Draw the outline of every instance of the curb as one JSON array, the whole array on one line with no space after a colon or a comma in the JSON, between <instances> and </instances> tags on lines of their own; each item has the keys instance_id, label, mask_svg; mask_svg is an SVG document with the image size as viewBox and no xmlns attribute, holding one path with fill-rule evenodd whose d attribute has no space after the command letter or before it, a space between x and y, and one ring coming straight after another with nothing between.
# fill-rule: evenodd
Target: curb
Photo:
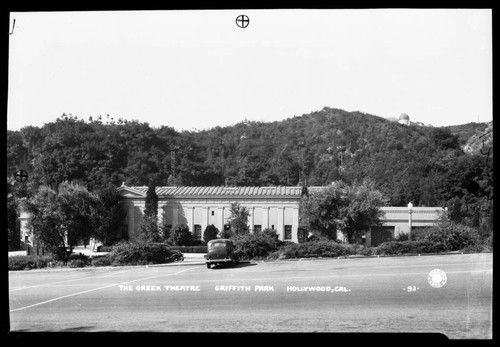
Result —
<instances>
[{"instance_id":1,"label":"curb","mask_svg":"<svg viewBox=\"0 0 500 347\"><path fill-rule=\"evenodd\" d=\"M31 269L27 270L9 270L9 273L38 272L54 272L77 271L93 271L100 270L121 269L146 268L153 267L176 266L199 265L205 265L205 262L191 261L184 261L178 262L159 264L143 265L134 265L112 266L90 266L78 268L71 268L67 267L53 268Z\"/></svg>"},{"instance_id":2,"label":"curb","mask_svg":"<svg viewBox=\"0 0 500 347\"><path fill-rule=\"evenodd\" d=\"M282 262L316 261L339 260L364 259L369 259L401 257L439 256L456 255L483 254L491 254L494 252L469 253L465 253L458 251L451 251L453 252L437 253L408 254L394 255L383 255L361 256L355 256L351 257L347 256L335 257L300 258L281 259L269 260L254 260L254 262ZM90 271L110 269L144 268L155 267L177 266L200 265L206 265L205 261L200 261L197 260L193 261L184 261L160 264L142 265L105 266L74 268L67 268L63 267L59 268L48 268L24 270L9 270L9 273L36 272L50 272L73 271Z\"/></svg>"}]
</instances>

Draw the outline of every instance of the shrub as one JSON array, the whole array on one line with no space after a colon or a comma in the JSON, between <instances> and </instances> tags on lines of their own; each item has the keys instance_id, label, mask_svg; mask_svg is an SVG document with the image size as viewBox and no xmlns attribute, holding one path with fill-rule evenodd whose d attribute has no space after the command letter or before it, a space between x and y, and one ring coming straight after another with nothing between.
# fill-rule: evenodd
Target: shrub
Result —
<instances>
[{"instance_id":1,"label":"shrub","mask_svg":"<svg viewBox=\"0 0 500 347\"><path fill-rule=\"evenodd\" d=\"M112 246L108 246L102 245L103 246L98 246L97 251L98 252L111 252L112 250Z\"/></svg>"},{"instance_id":2,"label":"shrub","mask_svg":"<svg viewBox=\"0 0 500 347\"><path fill-rule=\"evenodd\" d=\"M207 225L207 226L203 234L203 238L205 242L207 242L213 239L216 239L219 232L218 228L211 224L212 225Z\"/></svg>"},{"instance_id":3,"label":"shrub","mask_svg":"<svg viewBox=\"0 0 500 347\"><path fill-rule=\"evenodd\" d=\"M170 231L170 236L168 240L169 243L175 246L187 246L191 245L192 241L193 241L191 231L190 233L189 228L187 225L183 224L179 224L174 228Z\"/></svg>"},{"instance_id":4,"label":"shrub","mask_svg":"<svg viewBox=\"0 0 500 347\"><path fill-rule=\"evenodd\" d=\"M387 255L409 254L432 253L438 253L446 250L443 244L439 243L435 243L431 241L425 240L420 241L393 241L385 242L379 245L376 250L376 254Z\"/></svg>"},{"instance_id":5,"label":"shrub","mask_svg":"<svg viewBox=\"0 0 500 347\"><path fill-rule=\"evenodd\" d=\"M67 266L73 268L79 268L87 266L89 262L87 260L79 258L75 259L72 259L67 262Z\"/></svg>"},{"instance_id":6,"label":"shrub","mask_svg":"<svg viewBox=\"0 0 500 347\"><path fill-rule=\"evenodd\" d=\"M207 243L203 240L199 239L195 239L191 242L190 246L206 246Z\"/></svg>"},{"instance_id":7,"label":"shrub","mask_svg":"<svg viewBox=\"0 0 500 347\"><path fill-rule=\"evenodd\" d=\"M277 249L280 241L275 238L271 235L262 233L252 234L240 235L234 238L235 246L235 251L240 259L245 259L264 258Z\"/></svg>"},{"instance_id":8,"label":"shrub","mask_svg":"<svg viewBox=\"0 0 500 347\"><path fill-rule=\"evenodd\" d=\"M394 240L397 241L409 241L409 233L401 233L397 235Z\"/></svg>"},{"instance_id":9,"label":"shrub","mask_svg":"<svg viewBox=\"0 0 500 347\"><path fill-rule=\"evenodd\" d=\"M474 245L479 244L480 238L478 231L474 228L459 224L449 220L442 220L434 226L424 230L421 232L415 235L414 240L424 240L442 244L446 250L453 251L462 249Z\"/></svg>"},{"instance_id":10,"label":"shrub","mask_svg":"<svg viewBox=\"0 0 500 347\"><path fill-rule=\"evenodd\" d=\"M356 249L356 254L357 254L365 256L370 256L376 254L377 248L375 247L367 247L361 246Z\"/></svg>"},{"instance_id":11,"label":"shrub","mask_svg":"<svg viewBox=\"0 0 500 347\"><path fill-rule=\"evenodd\" d=\"M28 269L45 268L53 260L52 256L48 255L40 256L29 255L29 256L20 255L18 256L14 256L8 257L8 270L13 271L23 270Z\"/></svg>"},{"instance_id":12,"label":"shrub","mask_svg":"<svg viewBox=\"0 0 500 347\"><path fill-rule=\"evenodd\" d=\"M477 253L490 252L493 250L488 245L484 244L478 244L476 245L472 245L465 247L462 251L467 254L472 253Z\"/></svg>"},{"instance_id":13,"label":"shrub","mask_svg":"<svg viewBox=\"0 0 500 347\"><path fill-rule=\"evenodd\" d=\"M176 250L181 252L184 253L207 253L207 247L206 245L203 245L199 246L169 246L169 249L172 251Z\"/></svg>"},{"instance_id":14,"label":"shrub","mask_svg":"<svg viewBox=\"0 0 500 347\"><path fill-rule=\"evenodd\" d=\"M153 242L146 238L139 238L129 241L123 241L115 245L109 256L113 265L137 265L152 264L165 263L171 260L169 258L173 253L166 244Z\"/></svg>"},{"instance_id":15,"label":"shrub","mask_svg":"<svg viewBox=\"0 0 500 347\"><path fill-rule=\"evenodd\" d=\"M102 255L98 256L95 256L91 258L91 265L94 266L98 267L99 266L109 266L112 264L112 260L110 256L106 255Z\"/></svg>"},{"instance_id":16,"label":"shrub","mask_svg":"<svg viewBox=\"0 0 500 347\"><path fill-rule=\"evenodd\" d=\"M280 258L286 258L325 257L336 257L355 254L354 248L352 245L342 244L332 240L320 240L316 241L313 241L296 244L290 244L283 246L280 250Z\"/></svg>"},{"instance_id":17,"label":"shrub","mask_svg":"<svg viewBox=\"0 0 500 347\"><path fill-rule=\"evenodd\" d=\"M68 266L73 268L80 267L84 267L90 264L90 259L89 257L85 255L80 253L81 254L71 254L69 257L67 264Z\"/></svg>"}]
</instances>

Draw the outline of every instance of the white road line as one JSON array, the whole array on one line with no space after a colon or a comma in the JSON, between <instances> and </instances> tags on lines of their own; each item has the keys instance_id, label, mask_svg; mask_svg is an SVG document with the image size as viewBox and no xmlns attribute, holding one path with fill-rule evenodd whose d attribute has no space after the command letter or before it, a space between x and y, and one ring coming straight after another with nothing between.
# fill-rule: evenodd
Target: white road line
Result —
<instances>
[{"instance_id":1,"label":"white road line","mask_svg":"<svg viewBox=\"0 0 500 347\"><path fill-rule=\"evenodd\" d=\"M87 277L81 278L83 277L79 277L79 278L62 281L55 282L31 286L25 286L12 289L8 290L10 292L27 289L39 287L51 286L57 284L65 283L75 281L87 280L88 278ZM116 272L102 276L94 277L95 278L104 278L112 276L121 273L129 271L131 271L131 269L127 269L129 270L125 270L117 272Z\"/></svg>"},{"instance_id":2,"label":"white road line","mask_svg":"<svg viewBox=\"0 0 500 347\"><path fill-rule=\"evenodd\" d=\"M168 275L172 275L172 276L197 268L196 266L191 268L185 269L172 274L165 274L157 275L139 279L118 283L108 285L101 287L75 293L66 295L45 301L16 309L10 310L11 313L29 308L34 307L48 303L66 298L75 296L87 293L104 289L115 286L123 285L139 281L147 280L152 278L165 276Z\"/></svg>"}]
</instances>

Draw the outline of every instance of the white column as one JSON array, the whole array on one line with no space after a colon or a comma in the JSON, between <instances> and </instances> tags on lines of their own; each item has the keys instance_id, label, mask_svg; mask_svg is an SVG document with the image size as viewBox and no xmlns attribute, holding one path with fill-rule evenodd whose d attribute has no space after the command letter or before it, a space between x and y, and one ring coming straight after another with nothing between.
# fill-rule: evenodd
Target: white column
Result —
<instances>
[{"instance_id":1,"label":"white column","mask_svg":"<svg viewBox=\"0 0 500 347\"><path fill-rule=\"evenodd\" d=\"M284 207L280 207L279 209L278 207L277 222L277 229L276 229L280 239L283 240L285 239L284 230Z\"/></svg>"},{"instance_id":2,"label":"white column","mask_svg":"<svg viewBox=\"0 0 500 347\"><path fill-rule=\"evenodd\" d=\"M269 207L266 206L262 208L263 213L262 230L269 228Z\"/></svg>"},{"instance_id":3,"label":"white column","mask_svg":"<svg viewBox=\"0 0 500 347\"><path fill-rule=\"evenodd\" d=\"M172 226L175 227L178 223L178 206L175 206L175 204L172 208Z\"/></svg>"},{"instance_id":4,"label":"white column","mask_svg":"<svg viewBox=\"0 0 500 347\"><path fill-rule=\"evenodd\" d=\"M128 206L128 233L129 239L132 239L135 235L135 225L134 210L134 206L132 202L131 205Z\"/></svg>"},{"instance_id":5,"label":"white column","mask_svg":"<svg viewBox=\"0 0 500 347\"><path fill-rule=\"evenodd\" d=\"M217 218L218 222L217 229L218 227L219 231L222 231L224 227L224 207L219 207L217 212L218 214Z\"/></svg>"},{"instance_id":6,"label":"white column","mask_svg":"<svg viewBox=\"0 0 500 347\"><path fill-rule=\"evenodd\" d=\"M202 220L201 229L201 233L203 233L209 222L209 207L207 207L202 210Z\"/></svg>"},{"instance_id":7,"label":"white column","mask_svg":"<svg viewBox=\"0 0 500 347\"><path fill-rule=\"evenodd\" d=\"M249 229L250 227L250 233L254 233L254 207L252 207L248 209L249 211L249 220L250 224Z\"/></svg>"},{"instance_id":8,"label":"white column","mask_svg":"<svg viewBox=\"0 0 500 347\"><path fill-rule=\"evenodd\" d=\"M298 207L294 207L292 213L292 240L290 241L297 242L298 242L298 235L299 215L299 209Z\"/></svg>"},{"instance_id":9,"label":"white column","mask_svg":"<svg viewBox=\"0 0 500 347\"><path fill-rule=\"evenodd\" d=\"M194 208L192 207L186 207L186 219L189 230L192 232L194 231Z\"/></svg>"}]
</instances>

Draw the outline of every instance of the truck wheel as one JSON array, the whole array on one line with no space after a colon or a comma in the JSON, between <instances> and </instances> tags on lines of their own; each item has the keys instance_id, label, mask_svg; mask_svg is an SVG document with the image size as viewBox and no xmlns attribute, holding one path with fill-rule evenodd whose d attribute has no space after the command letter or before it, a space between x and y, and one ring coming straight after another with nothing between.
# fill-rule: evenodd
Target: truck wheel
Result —
<instances>
[{"instance_id":1,"label":"truck wheel","mask_svg":"<svg viewBox=\"0 0 500 347\"><path fill-rule=\"evenodd\" d=\"M208 269L212 268L211 267L211 264L210 263L206 263Z\"/></svg>"}]
</instances>

